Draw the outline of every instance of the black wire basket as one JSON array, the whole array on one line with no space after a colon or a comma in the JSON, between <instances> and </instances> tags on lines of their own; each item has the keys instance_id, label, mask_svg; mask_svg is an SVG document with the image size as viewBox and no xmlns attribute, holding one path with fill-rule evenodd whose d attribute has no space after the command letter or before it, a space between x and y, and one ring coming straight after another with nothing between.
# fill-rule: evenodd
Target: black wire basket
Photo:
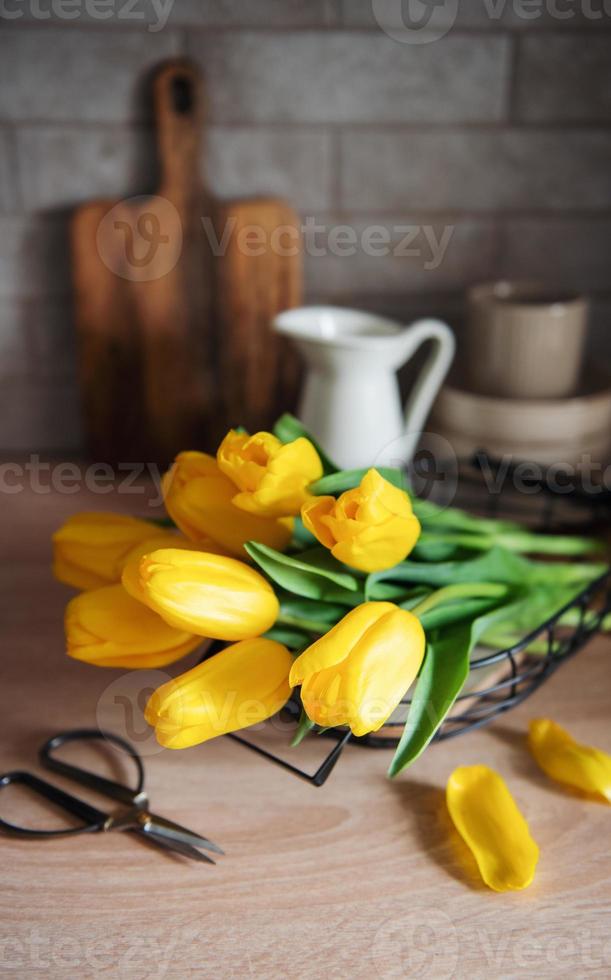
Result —
<instances>
[{"instance_id":1,"label":"black wire basket","mask_svg":"<svg viewBox=\"0 0 611 980\"><path fill-rule=\"evenodd\" d=\"M560 665L579 652L593 635L600 631L603 620L611 611L611 568L587 586L554 615L511 647L485 654L479 650L471 663L470 676L466 686L432 740L443 741L484 726L528 698ZM356 738L346 729L327 729L321 736L336 742L312 773L279 754L276 750L240 734L233 733L229 737L277 765L317 786L326 782L348 741L360 746L387 749L397 747L412 698L406 697L380 732ZM543 480L539 489L536 527L541 531L566 531L599 525L610 517L608 494L592 498L582 494L567 502L567 494L553 494ZM484 466L493 468L496 464L481 454L464 463L454 503L484 513L507 517L518 516L507 493L489 494L477 476ZM301 704L294 698L282 710L283 727L296 726L301 713ZM564 522L559 516L566 513L579 520Z\"/></svg>"}]
</instances>

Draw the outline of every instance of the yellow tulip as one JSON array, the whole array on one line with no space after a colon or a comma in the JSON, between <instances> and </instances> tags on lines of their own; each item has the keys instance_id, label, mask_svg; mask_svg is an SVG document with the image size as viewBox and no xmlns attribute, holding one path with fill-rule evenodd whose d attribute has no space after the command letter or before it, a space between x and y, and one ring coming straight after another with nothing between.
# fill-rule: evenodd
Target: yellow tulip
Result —
<instances>
[{"instance_id":1,"label":"yellow tulip","mask_svg":"<svg viewBox=\"0 0 611 980\"><path fill-rule=\"evenodd\" d=\"M314 497L303 506L301 514L304 525L341 562L367 573L390 568L406 558L417 542L421 529L419 522L413 513L408 495L385 480L375 469L371 469L363 478L359 487L345 492L337 500L330 496Z\"/></svg>"},{"instance_id":2,"label":"yellow tulip","mask_svg":"<svg viewBox=\"0 0 611 980\"><path fill-rule=\"evenodd\" d=\"M279 613L279 604L273 589L260 573L238 560L203 552L164 549L145 556L140 563L140 584L148 605L163 617L170 625L207 637L225 640L241 640L255 637L267 631L274 623Z\"/></svg>"},{"instance_id":3,"label":"yellow tulip","mask_svg":"<svg viewBox=\"0 0 611 980\"><path fill-rule=\"evenodd\" d=\"M126 557L137 544L160 533L159 528L151 523L120 514L90 512L73 514L53 536L54 557L53 570L55 576L59 581L82 590L92 589L119 582Z\"/></svg>"},{"instance_id":4,"label":"yellow tulip","mask_svg":"<svg viewBox=\"0 0 611 980\"><path fill-rule=\"evenodd\" d=\"M492 889L499 892L524 889L532 882L539 857L539 848L532 838L526 821L516 804L503 779L494 771L482 764L457 768L450 777L446 791L447 806L454 825L474 855L484 882Z\"/></svg>"},{"instance_id":5,"label":"yellow tulip","mask_svg":"<svg viewBox=\"0 0 611 980\"><path fill-rule=\"evenodd\" d=\"M553 779L570 786L580 791L611 803L611 756L603 751L577 742L559 725L548 719L539 719L531 722L529 728L529 747L536 761L543 771Z\"/></svg>"},{"instance_id":6,"label":"yellow tulip","mask_svg":"<svg viewBox=\"0 0 611 980\"><path fill-rule=\"evenodd\" d=\"M140 584L140 564L143 557L155 551L166 549L194 550L192 541L181 535L168 531L161 532L155 536L146 540L131 550L126 558L121 577L121 582L128 593L134 598L147 604L147 597ZM225 554L221 548L210 540L200 549L215 554Z\"/></svg>"},{"instance_id":7,"label":"yellow tulip","mask_svg":"<svg viewBox=\"0 0 611 980\"><path fill-rule=\"evenodd\" d=\"M173 520L186 536L196 543L204 546L207 540L212 539L228 552L237 556L245 557L244 545L250 539L282 551L287 545L292 535L292 522L249 514L233 505L233 499L236 494L236 486L223 474L214 458L200 452L184 452L179 455L171 469L164 476L162 486L166 508Z\"/></svg>"},{"instance_id":8,"label":"yellow tulip","mask_svg":"<svg viewBox=\"0 0 611 980\"><path fill-rule=\"evenodd\" d=\"M198 744L212 738L256 724L274 715L286 702L290 695L289 673L293 658L286 647L270 639L258 638L243 641L227 647L214 656L178 677L161 686L151 697L146 708L145 717L148 723L155 728L158 741L167 748L178 749Z\"/></svg>"},{"instance_id":9,"label":"yellow tulip","mask_svg":"<svg viewBox=\"0 0 611 980\"><path fill-rule=\"evenodd\" d=\"M169 626L161 617L128 595L122 585L113 585L82 593L69 602L65 616L65 628L68 654L75 659L105 667L142 668L158 668L174 662L189 653L202 643L201 637Z\"/></svg>"},{"instance_id":10,"label":"yellow tulip","mask_svg":"<svg viewBox=\"0 0 611 980\"><path fill-rule=\"evenodd\" d=\"M292 687L301 684L301 697L304 708L310 720L323 727L347 725L358 737L379 729L393 712L418 674L425 652L425 634L419 620L412 614L388 602L369 602L351 610L341 621L297 658L292 667L290 679Z\"/></svg>"},{"instance_id":11,"label":"yellow tulip","mask_svg":"<svg viewBox=\"0 0 611 980\"><path fill-rule=\"evenodd\" d=\"M251 436L231 430L222 442L217 454L217 461L221 470L241 490L233 498L233 503L243 510L253 514L270 517L284 517L298 515L302 505L310 496L306 488L323 475L323 467L316 450L308 439L302 437L285 445L271 433L261 432Z\"/></svg>"}]
</instances>

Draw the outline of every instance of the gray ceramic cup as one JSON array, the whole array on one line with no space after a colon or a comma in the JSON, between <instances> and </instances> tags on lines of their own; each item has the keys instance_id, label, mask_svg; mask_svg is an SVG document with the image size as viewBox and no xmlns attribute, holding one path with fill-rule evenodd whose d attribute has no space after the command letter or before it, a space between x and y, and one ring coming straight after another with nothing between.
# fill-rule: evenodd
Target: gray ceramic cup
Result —
<instances>
[{"instance_id":1,"label":"gray ceramic cup","mask_svg":"<svg viewBox=\"0 0 611 980\"><path fill-rule=\"evenodd\" d=\"M476 393L510 398L562 398L577 394L583 361L589 306L587 299L576 294L556 293L541 284L498 282L476 286L468 291L468 320L462 360L469 389Z\"/></svg>"}]
</instances>

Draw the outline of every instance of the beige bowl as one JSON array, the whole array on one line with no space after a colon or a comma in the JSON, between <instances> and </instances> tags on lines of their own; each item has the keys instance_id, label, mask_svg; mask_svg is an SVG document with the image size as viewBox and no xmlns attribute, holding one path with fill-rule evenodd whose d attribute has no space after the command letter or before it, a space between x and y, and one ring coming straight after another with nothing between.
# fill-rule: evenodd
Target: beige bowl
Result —
<instances>
[{"instance_id":1,"label":"beige bowl","mask_svg":"<svg viewBox=\"0 0 611 980\"><path fill-rule=\"evenodd\" d=\"M606 461L611 455L611 388L606 386L569 399L545 400L527 400L495 398L475 394L448 385L440 392L428 428L448 438L459 456L469 455L479 448L494 456L512 455L517 459L546 463L562 462L579 463L586 454L596 461Z\"/></svg>"},{"instance_id":2,"label":"beige bowl","mask_svg":"<svg viewBox=\"0 0 611 980\"><path fill-rule=\"evenodd\" d=\"M473 287L468 294L469 313L463 346L464 362L469 381L469 388L483 395L515 398L544 399L567 397L577 394L585 344L589 304L583 296L554 293L541 284L497 282Z\"/></svg>"}]
</instances>

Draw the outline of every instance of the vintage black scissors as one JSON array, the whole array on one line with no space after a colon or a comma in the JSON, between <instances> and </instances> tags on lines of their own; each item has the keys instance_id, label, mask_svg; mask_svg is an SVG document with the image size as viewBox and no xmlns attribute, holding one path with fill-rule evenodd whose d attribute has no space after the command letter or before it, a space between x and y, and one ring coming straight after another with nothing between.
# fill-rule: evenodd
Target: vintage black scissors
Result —
<instances>
[{"instance_id":1,"label":"vintage black scissors","mask_svg":"<svg viewBox=\"0 0 611 980\"><path fill-rule=\"evenodd\" d=\"M62 837L83 833L127 830L161 848L189 858L214 864L213 859L201 851L210 851L220 854L224 853L220 847L208 839L150 811L147 795L144 791L144 769L141 757L129 743L118 736L99 729L76 729L53 736L38 750L41 765L124 805L109 813L104 812L27 771L13 771L0 776L0 791L12 784L21 784L82 821L78 826L64 829L43 830L21 827L0 818L0 829L15 836L38 839ZM128 755L135 765L137 773L137 783L134 788L101 776L93 772L60 760L53 754L61 747L69 743L87 742L93 739L110 743Z\"/></svg>"}]
</instances>

